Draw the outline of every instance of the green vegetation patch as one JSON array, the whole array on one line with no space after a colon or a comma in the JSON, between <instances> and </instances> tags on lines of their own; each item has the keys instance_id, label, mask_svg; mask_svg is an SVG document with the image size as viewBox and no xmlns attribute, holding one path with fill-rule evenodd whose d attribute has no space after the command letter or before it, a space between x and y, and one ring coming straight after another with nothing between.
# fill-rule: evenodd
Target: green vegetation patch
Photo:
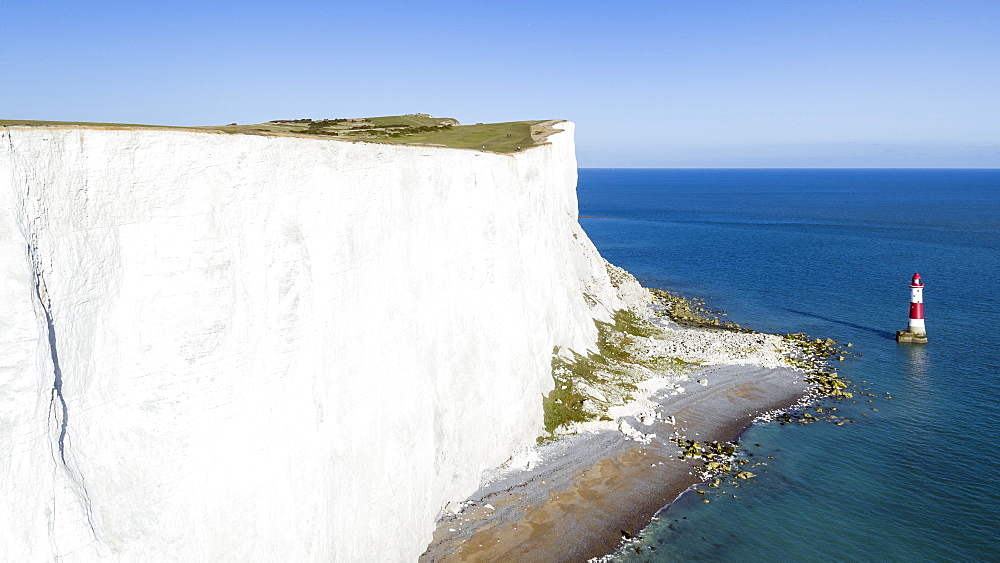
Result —
<instances>
[{"instance_id":1,"label":"green vegetation patch","mask_svg":"<svg viewBox=\"0 0 1000 563\"><path fill-rule=\"evenodd\" d=\"M637 384L648 377L648 370L675 375L685 374L697 367L680 359L661 356L646 358L635 352L635 339L654 337L661 333L659 329L630 310L618 310L610 322L594 321L598 331L597 352L583 355L571 350L568 359L559 354L558 347L553 351L552 370L555 387L551 393L543 399L545 429L551 436L560 427L567 424L607 418L608 408L633 400L632 394L638 390Z\"/></svg>"},{"instance_id":2,"label":"green vegetation patch","mask_svg":"<svg viewBox=\"0 0 1000 563\"><path fill-rule=\"evenodd\" d=\"M335 119L317 120L305 119L273 121L267 125L282 128L289 133L335 137L363 141L436 145L457 148L476 149L502 153L514 152L534 145L537 131L533 137L533 127L540 125L542 121L522 121L488 124L460 125L456 120L449 118L436 118L423 114L350 119Z\"/></svg>"},{"instance_id":3,"label":"green vegetation patch","mask_svg":"<svg viewBox=\"0 0 1000 563\"><path fill-rule=\"evenodd\" d=\"M532 127L541 123L537 121L519 121L502 123L453 126L441 130L417 132L403 136L397 140L408 143L433 144L456 148L477 149L500 153L511 153L533 146Z\"/></svg>"},{"instance_id":4,"label":"green vegetation patch","mask_svg":"<svg viewBox=\"0 0 1000 563\"><path fill-rule=\"evenodd\" d=\"M555 383L555 388L543 400L545 430L551 434L561 426L575 422L582 422L596 419L597 415L585 402L592 398L580 389L577 383L578 379L565 372L572 371L569 364L555 355L559 350L555 349L552 364ZM575 359L573 364L580 360Z\"/></svg>"}]
</instances>

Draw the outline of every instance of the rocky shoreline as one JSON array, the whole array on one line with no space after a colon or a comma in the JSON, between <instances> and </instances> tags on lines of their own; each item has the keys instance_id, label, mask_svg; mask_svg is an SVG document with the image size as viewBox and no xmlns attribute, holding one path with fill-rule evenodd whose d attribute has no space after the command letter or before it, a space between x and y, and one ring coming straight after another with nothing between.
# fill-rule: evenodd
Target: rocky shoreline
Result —
<instances>
[{"instance_id":1,"label":"rocky shoreline","mask_svg":"<svg viewBox=\"0 0 1000 563\"><path fill-rule=\"evenodd\" d=\"M789 368L754 368L724 366L702 369L693 376L708 381L708 385L693 384L691 391L680 395L654 394L661 420L644 427L652 437L645 441L636 440L619 431L609 430L573 435L537 449L538 458L488 484L441 518L432 543L422 557L421 561L484 561L507 560L534 561L580 561L615 551L624 537L643 528L657 512L691 486L702 481L700 459L679 459L681 449L669 439L676 434L703 441L732 442L757 416L793 405L810 391L799 373Z\"/></svg>"},{"instance_id":2,"label":"rocky shoreline","mask_svg":"<svg viewBox=\"0 0 1000 563\"><path fill-rule=\"evenodd\" d=\"M828 358L841 350L831 341L813 341L802 335L781 336L757 333L720 320L695 300L654 293L649 301L631 309L633 329L617 315L614 328L602 333L602 358L575 356L553 362L557 388L548 400L558 416L545 418L561 422L550 430L555 440L540 440L540 445L517 454L502 467L485 472L481 488L462 502L445 506L432 540L420 561L577 561L608 555L688 488L720 474L746 479L754 475L742 467L731 445L756 418L774 415L821 393L843 393L837 374L822 370ZM617 343L622 349L608 349L610 342Z\"/></svg>"}]
</instances>

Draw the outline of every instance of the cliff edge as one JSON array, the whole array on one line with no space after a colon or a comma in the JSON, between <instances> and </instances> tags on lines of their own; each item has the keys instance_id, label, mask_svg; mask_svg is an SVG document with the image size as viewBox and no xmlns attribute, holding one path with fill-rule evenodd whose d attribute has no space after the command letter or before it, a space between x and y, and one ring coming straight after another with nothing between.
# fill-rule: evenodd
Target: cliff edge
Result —
<instances>
[{"instance_id":1,"label":"cliff edge","mask_svg":"<svg viewBox=\"0 0 1000 563\"><path fill-rule=\"evenodd\" d=\"M4 532L0 558L11 560L175 559L202 560L413 560L425 549L442 506L476 490L482 470L499 465L543 432L542 398L553 386L551 355L556 346L585 352L597 339L595 324L623 306L596 250L578 225L573 124L559 121L545 143L513 154L317 139L162 130L0 127L0 403L0 527Z\"/></svg>"}]
</instances>

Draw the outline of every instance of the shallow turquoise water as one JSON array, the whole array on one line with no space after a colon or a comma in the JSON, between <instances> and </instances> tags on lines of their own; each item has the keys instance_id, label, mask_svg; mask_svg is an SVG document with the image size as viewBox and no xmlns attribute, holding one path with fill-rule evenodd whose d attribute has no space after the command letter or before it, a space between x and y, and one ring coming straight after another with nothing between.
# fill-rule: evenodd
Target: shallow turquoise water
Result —
<instances>
[{"instance_id":1,"label":"shallow turquoise water","mask_svg":"<svg viewBox=\"0 0 1000 563\"><path fill-rule=\"evenodd\" d=\"M686 493L643 533L641 554L632 549L618 554L622 560L1000 560L1000 471L996 470L1000 369L1000 170L630 170L582 169L579 184L580 214L583 226L606 259L632 272L645 284L702 297L740 323L765 332L799 332L852 344L863 356L840 366L844 375L877 396L837 405L856 425L758 425L747 431L741 442L758 460L768 462L746 486L700 496ZM928 345L899 345L892 336L907 325L910 276L917 271L923 276Z\"/></svg>"}]
</instances>

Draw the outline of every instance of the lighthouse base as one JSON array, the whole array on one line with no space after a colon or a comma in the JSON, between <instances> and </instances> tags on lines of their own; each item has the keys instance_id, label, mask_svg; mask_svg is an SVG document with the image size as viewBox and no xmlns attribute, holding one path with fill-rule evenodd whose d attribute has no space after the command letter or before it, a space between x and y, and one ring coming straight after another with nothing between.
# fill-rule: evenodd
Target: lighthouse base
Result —
<instances>
[{"instance_id":1,"label":"lighthouse base","mask_svg":"<svg viewBox=\"0 0 1000 563\"><path fill-rule=\"evenodd\" d=\"M928 341L926 334L921 334L919 335L907 330L896 331L896 341L902 343L927 343Z\"/></svg>"}]
</instances>

